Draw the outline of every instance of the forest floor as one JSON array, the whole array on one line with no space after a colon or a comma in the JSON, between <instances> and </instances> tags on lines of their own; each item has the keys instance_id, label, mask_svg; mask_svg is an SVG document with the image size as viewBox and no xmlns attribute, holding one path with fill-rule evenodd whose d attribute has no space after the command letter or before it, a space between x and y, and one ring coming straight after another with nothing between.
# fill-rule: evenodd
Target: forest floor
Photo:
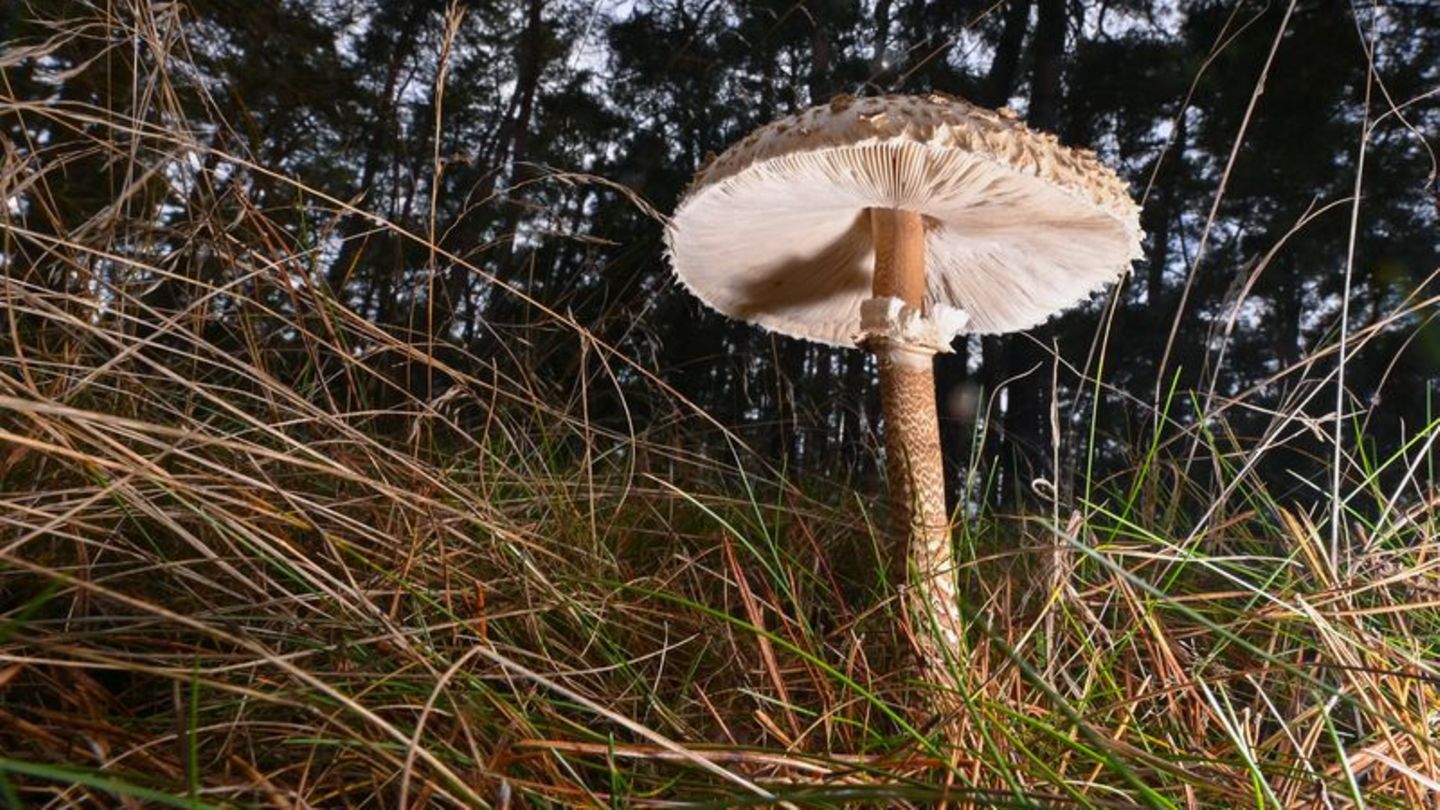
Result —
<instances>
[{"instance_id":1,"label":"forest floor","mask_svg":"<svg viewBox=\"0 0 1440 810\"><path fill-rule=\"evenodd\" d=\"M929 717L887 568L895 555L869 506L883 500L872 483L785 477L678 403L669 416L619 431L587 420L585 394L558 402L538 379L457 373L334 304L321 287L289 288L303 317L290 317L294 352L252 351L197 326L86 316L74 297L10 278L7 292L30 328L4 363L0 433L0 794L10 806L616 806L880 806L1423 807L1440 789L1437 622L1440 588L1440 508L1422 463L1437 434L1434 423L1389 457L1353 459L1374 473L1343 492L1344 532L1331 532L1325 497L1302 507L1266 492L1250 469L1258 441L1179 428L1139 450L1130 472L1084 484L1044 514L970 513L955 525L967 634L951 663L960 691L956 717ZM367 405L364 394L395 378L377 370L387 350L453 383L434 401L392 389L389 405ZM608 358L594 361L586 385L605 386Z\"/></svg>"}]
</instances>

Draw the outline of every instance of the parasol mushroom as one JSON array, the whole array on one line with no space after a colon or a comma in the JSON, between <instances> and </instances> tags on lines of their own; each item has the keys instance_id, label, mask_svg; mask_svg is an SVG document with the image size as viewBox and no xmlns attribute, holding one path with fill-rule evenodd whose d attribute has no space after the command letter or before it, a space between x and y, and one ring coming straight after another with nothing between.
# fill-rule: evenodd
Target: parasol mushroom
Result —
<instances>
[{"instance_id":1,"label":"parasol mushroom","mask_svg":"<svg viewBox=\"0 0 1440 810\"><path fill-rule=\"evenodd\" d=\"M1062 147L1051 134L1032 132L1008 110L992 111L938 93L922 97L839 98L761 128L700 169L667 227L668 252L678 277L703 302L722 313L791 336L838 346L864 346L877 356L886 439L886 464L897 531L917 587L910 588L909 610L927 631L916 634L927 676L953 689L944 660L960 643L961 617L956 601L953 551L945 505L932 361L961 333L995 334L1030 328L1122 276L1140 254L1139 210L1121 180L1089 151Z\"/></svg>"}]
</instances>

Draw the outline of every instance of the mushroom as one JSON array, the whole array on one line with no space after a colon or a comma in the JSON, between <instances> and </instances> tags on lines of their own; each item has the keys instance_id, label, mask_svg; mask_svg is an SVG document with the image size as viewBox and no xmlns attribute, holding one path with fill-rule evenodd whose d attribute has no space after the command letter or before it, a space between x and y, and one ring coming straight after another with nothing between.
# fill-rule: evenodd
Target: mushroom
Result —
<instances>
[{"instance_id":1,"label":"mushroom","mask_svg":"<svg viewBox=\"0 0 1440 810\"><path fill-rule=\"evenodd\" d=\"M995 334L1030 328L1124 275L1140 252L1139 210L1123 182L1090 151L1062 147L1053 135L1031 131L1008 109L993 111L938 95L841 98L764 126L702 167L683 196L666 232L669 257L680 280L702 301L719 312L786 335L838 346L863 346L877 357L885 431L886 467L901 555L917 581L907 599L925 676L953 690L944 658L958 650L962 621L956 599L953 550L945 504L932 360L961 333Z\"/></svg>"}]
</instances>

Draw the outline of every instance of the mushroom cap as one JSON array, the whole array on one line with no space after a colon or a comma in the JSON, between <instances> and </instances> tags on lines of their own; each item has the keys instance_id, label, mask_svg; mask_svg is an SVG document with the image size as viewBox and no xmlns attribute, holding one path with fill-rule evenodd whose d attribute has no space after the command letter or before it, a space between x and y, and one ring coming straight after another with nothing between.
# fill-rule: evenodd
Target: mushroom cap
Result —
<instances>
[{"instance_id":1,"label":"mushroom cap","mask_svg":"<svg viewBox=\"0 0 1440 810\"><path fill-rule=\"evenodd\" d=\"M1100 287L1123 276L1140 253L1139 211L1122 180L1090 151L1063 147L1052 134L1031 131L1009 110L992 111L939 94L920 97L840 98L762 127L699 170L667 227L668 254L681 281L709 307L780 333L833 345L854 346L860 334L861 303L871 297L874 254L868 209L875 207L914 210L925 217L926 309L958 308L969 316L966 332L992 334L1026 329L1083 300Z\"/></svg>"}]
</instances>

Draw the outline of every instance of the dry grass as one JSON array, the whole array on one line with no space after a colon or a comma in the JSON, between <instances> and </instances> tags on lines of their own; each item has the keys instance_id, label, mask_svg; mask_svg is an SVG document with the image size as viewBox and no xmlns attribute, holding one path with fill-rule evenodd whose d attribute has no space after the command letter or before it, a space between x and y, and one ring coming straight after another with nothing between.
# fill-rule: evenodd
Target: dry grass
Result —
<instances>
[{"instance_id":1,"label":"dry grass","mask_svg":"<svg viewBox=\"0 0 1440 810\"><path fill-rule=\"evenodd\" d=\"M1440 795L1440 508L1429 465L1439 426L1432 422L1385 458L1342 458L1347 538L1337 558L1327 514L1276 501L1252 472L1260 456L1296 429L1329 430L1284 410L1263 438L1228 436L1223 415L1244 400L1206 403L1208 418L1171 423L1124 476L1088 485L1089 497L1043 518L979 515L960 529L970 646L955 659L966 708L949 746L905 679L894 595L877 574L888 559L864 509L879 494L779 476L634 362L554 312L525 328L569 335L579 346L574 386L539 377L527 355L475 357L424 334L377 329L316 279L317 258L353 208L231 150L169 82L185 43L154 19L121 32L158 56L143 78L146 113L19 97L1 87L0 121L58 133L46 142L5 141L0 424L0 795L12 806L718 806L786 802L796 806L888 805L1426 807ZM589 419L591 397L636 397L646 397L646 422L619 428ZM95 170L114 178L115 195L77 221L70 177ZM373 228L439 252L427 239L381 220ZM43 47L56 49L90 34L78 26ZM179 203L184 213L157 225L156 211ZM1213 484L1189 483L1195 465L1213 472ZM695 449L730 446L719 460ZM237 172L254 183L211 182Z\"/></svg>"}]
</instances>

